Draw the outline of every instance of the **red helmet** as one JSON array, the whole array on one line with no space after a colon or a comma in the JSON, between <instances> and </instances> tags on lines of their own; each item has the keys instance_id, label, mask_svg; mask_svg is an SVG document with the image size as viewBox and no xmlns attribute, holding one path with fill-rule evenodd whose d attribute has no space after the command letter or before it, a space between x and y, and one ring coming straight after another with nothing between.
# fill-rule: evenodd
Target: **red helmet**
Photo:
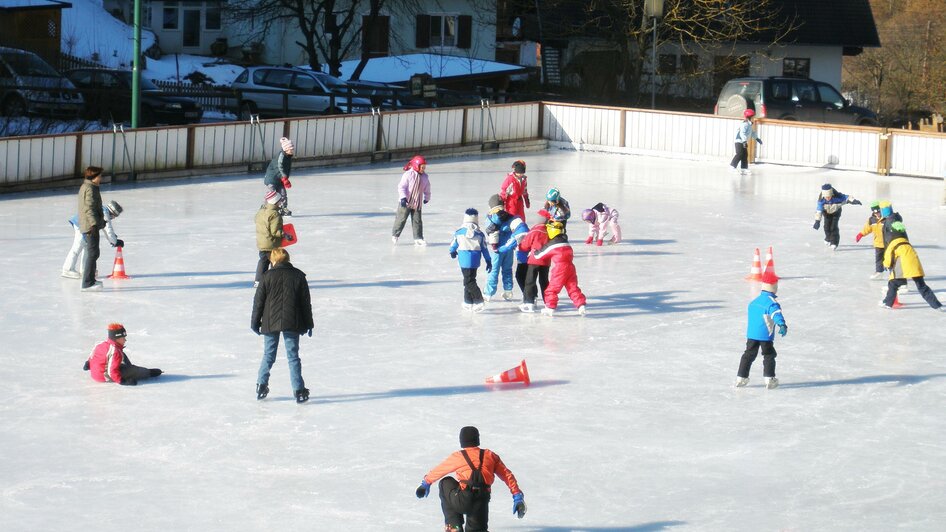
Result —
<instances>
[{"instance_id":1,"label":"red helmet","mask_svg":"<svg viewBox=\"0 0 946 532\"><path fill-rule=\"evenodd\" d=\"M744 118L750 118L754 116L755 115L755 111L752 109L746 109L743 114L744 116Z\"/></svg>"},{"instance_id":2,"label":"red helmet","mask_svg":"<svg viewBox=\"0 0 946 532\"><path fill-rule=\"evenodd\" d=\"M420 173L420 165L427 165L425 158L420 155L415 155L404 167L403 169L406 170L409 168L413 169L416 172Z\"/></svg>"}]
</instances>

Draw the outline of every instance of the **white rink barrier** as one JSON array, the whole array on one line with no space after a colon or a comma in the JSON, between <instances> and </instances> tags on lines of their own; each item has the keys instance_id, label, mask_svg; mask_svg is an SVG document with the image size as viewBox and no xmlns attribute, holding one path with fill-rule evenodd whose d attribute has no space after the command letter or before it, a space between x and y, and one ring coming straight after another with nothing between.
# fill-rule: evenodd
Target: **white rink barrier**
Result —
<instances>
[{"instance_id":1,"label":"white rink barrier","mask_svg":"<svg viewBox=\"0 0 946 532\"><path fill-rule=\"evenodd\" d=\"M150 177L192 175L257 166L266 162L279 150L279 138L286 135L294 140L299 161L374 160L377 153L402 155L430 150L482 145L484 149L495 148L495 143L547 139L552 146L678 158L729 161L738 120L708 115L542 102L485 105L478 106L398 111L377 114L347 115L210 124L132 130L0 138L0 192L27 185L51 185L75 179L87 165L103 166L107 175L133 173ZM765 144L755 150L755 160L766 163L800 165L939 178L946 176L946 135L873 128L760 120L756 127Z\"/></svg>"}]
</instances>

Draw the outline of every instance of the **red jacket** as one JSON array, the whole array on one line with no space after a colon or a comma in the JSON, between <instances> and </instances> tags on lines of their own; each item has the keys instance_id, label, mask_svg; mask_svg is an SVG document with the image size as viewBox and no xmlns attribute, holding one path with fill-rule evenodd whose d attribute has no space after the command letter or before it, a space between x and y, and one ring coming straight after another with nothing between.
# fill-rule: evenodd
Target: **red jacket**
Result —
<instances>
[{"instance_id":1,"label":"red jacket","mask_svg":"<svg viewBox=\"0 0 946 532\"><path fill-rule=\"evenodd\" d=\"M527 188L527 176L523 175L521 178L517 178L513 172L510 172L503 181L499 195L504 202L504 210L511 215L519 217L524 220L526 205L529 199Z\"/></svg>"},{"instance_id":2,"label":"red jacket","mask_svg":"<svg viewBox=\"0 0 946 532\"><path fill-rule=\"evenodd\" d=\"M110 382L121 383L121 376L119 368L124 358L123 348L112 340L110 339L100 343L94 347L90 355L89 360L90 372L92 379L98 382Z\"/></svg>"},{"instance_id":3,"label":"red jacket","mask_svg":"<svg viewBox=\"0 0 946 532\"><path fill-rule=\"evenodd\" d=\"M432 469L423 479L429 484L433 484L443 477L455 472L461 488L465 489L472 472L461 452L457 451L448 456L442 463ZM483 465L480 469L486 483L491 486L497 476L502 479L513 495L521 492L514 476L506 467L498 455L488 449L484 449ZM468 447L464 449L475 467L479 467L479 447Z\"/></svg>"},{"instance_id":4,"label":"red jacket","mask_svg":"<svg viewBox=\"0 0 946 532\"><path fill-rule=\"evenodd\" d=\"M520 242L519 246L519 250L528 253L527 264L543 266L548 266L550 263L549 259L539 259L535 258L534 253L542 248L548 241L548 234L544 224L534 224Z\"/></svg>"}]
</instances>

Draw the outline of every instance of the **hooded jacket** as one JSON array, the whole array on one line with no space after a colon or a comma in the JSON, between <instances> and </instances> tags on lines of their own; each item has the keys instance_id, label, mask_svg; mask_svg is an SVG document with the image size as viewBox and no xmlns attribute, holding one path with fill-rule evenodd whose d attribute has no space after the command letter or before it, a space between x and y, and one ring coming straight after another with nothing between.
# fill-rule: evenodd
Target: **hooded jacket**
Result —
<instances>
[{"instance_id":1,"label":"hooded jacket","mask_svg":"<svg viewBox=\"0 0 946 532\"><path fill-rule=\"evenodd\" d=\"M461 268L479 268L481 255L485 260L487 265L491 265L491 260L488 249L485 242L485 236L476 223L468 222L459 228L454 234L454 238L449 249L450 253L457 252L458 256L458 263Z\"/></svg>"},{"instance_id":2,"label":"hooded jacket","mask_svg":"<svg viewBox=\"0 0 946 532\"><path fill-rule=\"evenodd\" d=\"M891 270L890 279L910 279L924 276L924 272L918 255L913 247L904 235L892 240L886 249L884 257L884 267ZM903 233L896 234L903 235Z\"/></svg>"},{"instance_id":3,"label":"hooded jacket","mask_svg":"<svg viewBox=\"0 0 946 532\"><path fill-rule=\"evenodd\" d=\"M258 211L255 217L256 234L257 246L260 251L271 251L279 247L284 236L283 231L283 221L282 217L279 213L277 205L266 202L262 205Z\"/></svg>"}]
</instances>

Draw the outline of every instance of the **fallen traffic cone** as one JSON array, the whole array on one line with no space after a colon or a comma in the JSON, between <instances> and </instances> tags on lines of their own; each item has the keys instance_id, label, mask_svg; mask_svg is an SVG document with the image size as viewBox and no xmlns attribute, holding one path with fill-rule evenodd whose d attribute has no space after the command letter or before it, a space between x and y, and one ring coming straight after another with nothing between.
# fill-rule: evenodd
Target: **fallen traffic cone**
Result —
<instances>
[{"instance_id":1,"label":"fallen traffic cone","mask_svg":"<svg viewBox=\"0 0 946 532\"><path fill-rule=\"evenodd\" d=\"M107 277L113 279L129 279L130 277L126 275L125 270L123 259L122 251L122 247L116 247L116 254L113 267L113 273Z\"/></svg>"},{"instance_id":2,"label":"fallen traffic cone","mask_svg":"<svg viewBox=\"0 0 946 532\"><path fill-rule=\"evenodd\" d=\"M485 382L488 384L495 384L513 382L523 382L527 387L530 383L530 380L525 360L522 360L519 366L516 367L494 376L488 377Z\"/></svg>"},{"instance_id":3,"label":"fallen traffic cone","mask_svg":"<svg viewBox=\"0 0 946 532\"><path fill-rule=\"evenodd\" d=\"M761 265L760 252L758 248L756 248L754 254L753 263L750 271L750 275L745 278L746 280L751 281L760 281L762 276Z\"/></svg>"}]
</instances>

